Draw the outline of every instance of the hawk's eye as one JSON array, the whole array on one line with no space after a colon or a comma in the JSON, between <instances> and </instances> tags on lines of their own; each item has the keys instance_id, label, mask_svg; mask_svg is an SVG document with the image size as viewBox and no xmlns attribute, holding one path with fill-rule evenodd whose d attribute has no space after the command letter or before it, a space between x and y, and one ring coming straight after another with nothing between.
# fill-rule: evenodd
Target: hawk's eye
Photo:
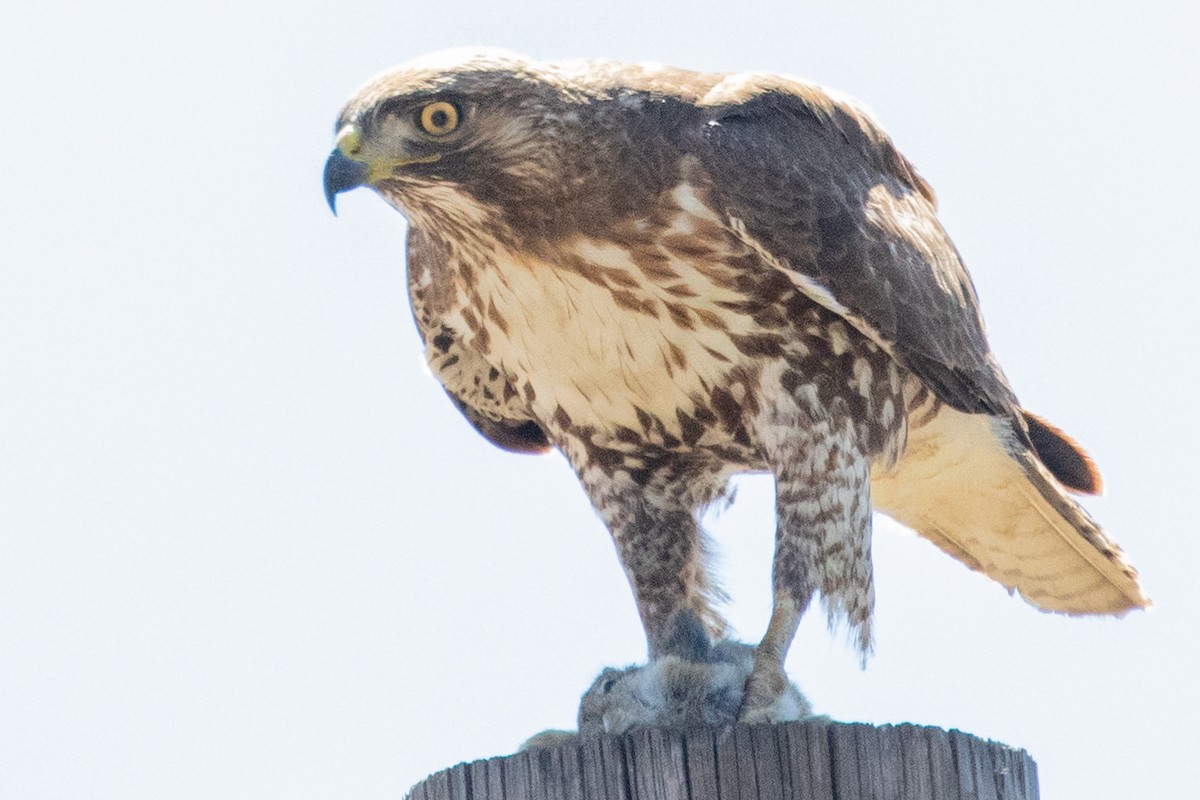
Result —
<instances>
[{"instance_id":1,"label":"hawk's eye","mask_svg":"<svg viewBox=\"0 0 1200 800\"><path fill-rule=\"evenodd\" d=\"M460 120L460 111L454 104L447 101L434 101L423 106L420 111L418 117L419 126L423 132L432 136L444 136L453 132L458 127Z\"/></svg>"}]
</instances>

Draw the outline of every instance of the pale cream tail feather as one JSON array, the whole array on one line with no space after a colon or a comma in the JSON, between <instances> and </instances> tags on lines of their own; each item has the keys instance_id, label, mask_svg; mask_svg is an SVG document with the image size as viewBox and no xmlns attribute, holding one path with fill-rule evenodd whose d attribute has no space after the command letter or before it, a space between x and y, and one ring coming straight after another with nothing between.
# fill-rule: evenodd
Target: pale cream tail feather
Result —
<instances>
[{"instance_id":1,"label":"pale cream tail feather","mask_svg":"<svg viewBox=\"0 0 1200 800\"><path fill-rule=\"evenodd\" d=\"M1040 609L1070 614L1119 614L1149 605L1138 584L1136 572L1125 560L1120 549L1063 490L1031 451L1012 444L1002 421L983 414L966 414L941 405L930 419L912 419L906 453L893 470L878 469L872 473L872 500L876 508L917 531L949 554L1007 587Z\"/></svg>"}]
</instances>

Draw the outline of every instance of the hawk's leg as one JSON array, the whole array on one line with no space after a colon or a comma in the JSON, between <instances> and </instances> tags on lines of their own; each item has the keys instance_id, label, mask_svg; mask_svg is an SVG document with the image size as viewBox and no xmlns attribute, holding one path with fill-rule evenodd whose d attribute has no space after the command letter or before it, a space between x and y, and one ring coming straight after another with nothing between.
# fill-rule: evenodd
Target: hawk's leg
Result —
<instances>
[{"instance_id":1,"label":"hawk's leg","mask_svg":"<svg viewBox=\"0 0 1200 800\"><path fill-rule=\"evenodd\" d=\"M789 397L766 407L755 425L776 477L777 528L773 572L774 607L768 629L756 651L740 718L744 722L773 720L773 707L789 686L784 663L801 618L815 593L820 593L831 623L846 618L864 656L870 648L873 590L870 557L870 461L860 443L858 432L843 403L835 399L827 410L818 405L813 391L806 402L803 386L797 398Z\"/></svg>"},{"instance_id":2,"label":"hawk's leg","mask_svg":"<svg viewBox=\"0 0 1200 800\"><path fill-rule=\"evenodd\" d=\"M623 567L629 579L646 635L650 659L672 654L691 661L707 660L711 637L724 634L725 623L711 606L719 594L706 570L704 536L697 520L701 509L722 495L727 475L724 466L697 463L679 456L667 455L654 459L639 458L632 468L600 469L593 464L578 471L586 491L612 534Z\"/></svg>"}]
</instances>

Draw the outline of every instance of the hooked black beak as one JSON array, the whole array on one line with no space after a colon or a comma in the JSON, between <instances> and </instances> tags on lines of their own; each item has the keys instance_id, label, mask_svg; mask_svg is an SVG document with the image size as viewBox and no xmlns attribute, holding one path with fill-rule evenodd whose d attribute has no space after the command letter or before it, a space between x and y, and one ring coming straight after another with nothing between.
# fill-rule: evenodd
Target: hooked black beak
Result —
<instances>
[{"instance_id":1,"label":"hooked black beak","mask_svg":"<svg viewBox=\"0 0 1200 800\"><path fill-rule=\"evenodd\" d=\"M336 216L336 194L361 186L367 179L369 168L365 162L355 160L344 155L340 149L334 149L326 161L324 169L324 186L325 196L332 211Z\"/></svg>"}]
</instances>

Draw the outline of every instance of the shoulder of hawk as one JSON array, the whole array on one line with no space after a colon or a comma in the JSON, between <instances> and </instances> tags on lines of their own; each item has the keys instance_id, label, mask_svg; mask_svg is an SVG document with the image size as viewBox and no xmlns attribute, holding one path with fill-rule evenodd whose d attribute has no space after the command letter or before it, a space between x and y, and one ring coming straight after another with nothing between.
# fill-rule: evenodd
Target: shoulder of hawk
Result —
<instances>
[{"instance_id":1,"label":"shoulder of hawk","mask_svg":"<svg viewBox=\"0 0 1200 800\"><path fill-rule=\"evenodd\" d=\"M677 152L693 161L692 178L708 183L713 210L741 237L810 297L877 342L920 378L944 402L963 411L1013 414L1018 404L987 344L976 292L957 251L937 219L935 193L864 106L852 98L804 81L769 73L704 74L664 66L583 61L545 67L590 99L619 99L655 120L650 129L668 138Z\"/></svg>"}]
</instances>

